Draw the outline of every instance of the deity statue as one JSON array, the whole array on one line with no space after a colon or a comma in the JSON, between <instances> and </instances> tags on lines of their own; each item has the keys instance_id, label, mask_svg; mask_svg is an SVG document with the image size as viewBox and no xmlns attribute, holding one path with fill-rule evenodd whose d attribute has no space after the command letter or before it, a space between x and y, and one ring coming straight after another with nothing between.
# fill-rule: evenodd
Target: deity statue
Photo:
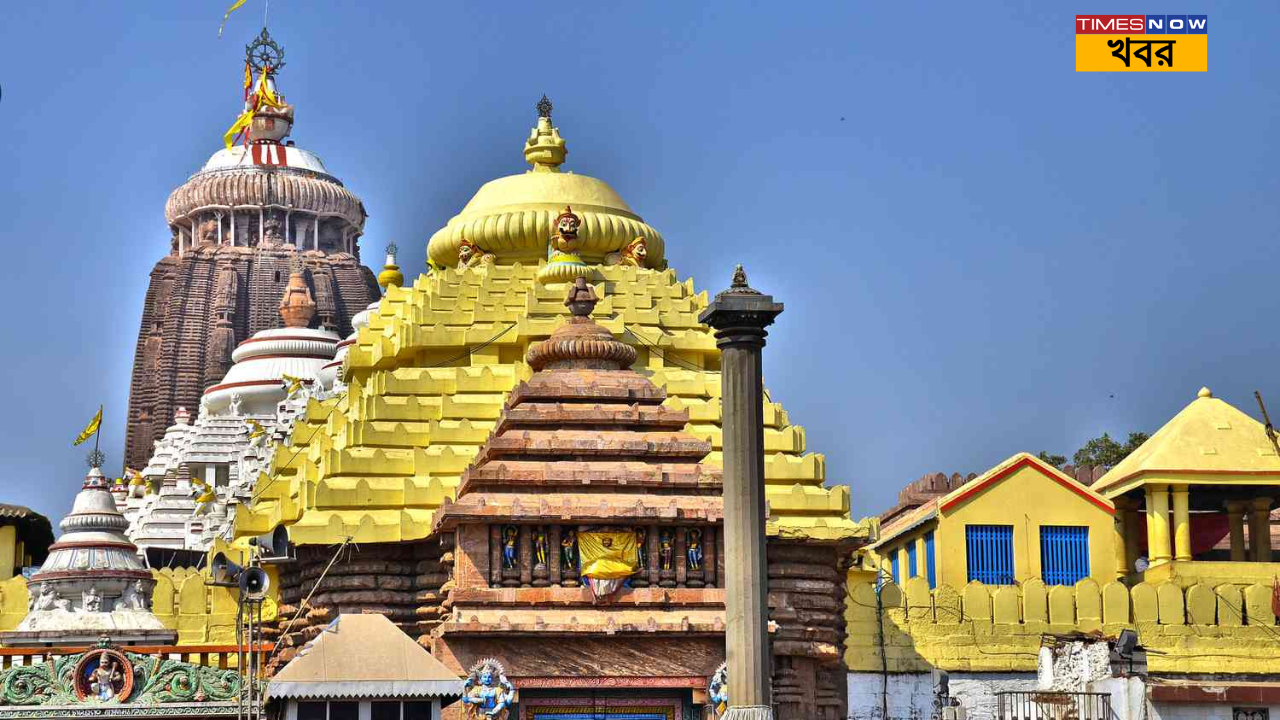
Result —
<instances>
[{"instance_id":1,"label":"deity statue","mask_svg":"<svg viewBox=\"0 0 1280 720\"><path fill-rule=\"evenodd\" d=\"M230 415L235 416L241 415L242 405L243 399L239 393L234 393L230 399L229 410Z\"/></svg>"},{"instance_id":2,"label":"deity statue","mask_svg":"<svg viewBox=\"0 0 1280 720\"><path fill-rule=\"evenodd\" d=\"M638 267L646 267L647 246L645 237L638 237L621 250L605 255L605 264L610 265L628 265Z\"/></svg>"},{"instance_id":3,"label":"deity statue","mask_svg":"<svg viewBox=\"0 0 1280 720\"><path fill-rule=\"evenodd\" d=\"M660 534L660 569L666 571L674 570L674 544L671 531L663 529Z\"/></svg>"},{"instance_id":4,"label":"deity statue","mask_svg":"<svg viewBox=\"0 0 1280 720\"><path fill-rule=\"evenodd\" d=\"M203 245L216 245L218 241L218 232L219 224L218 220L209 219L203 222L198 227L198 244Z\"/></svg>"},{"instance_id":5,"label":"deity statue","mask_svg":"<svg viewBox=\"0 0 1280 720\"><path fill-rule=\"evenodd\" d=\"M534 529L533 538L536 565L546 566L548 559L548 541L547 532L544 527L538 527Z\"/></svg>"},{"instance_id":6,"label":"deity statue","mask_svg":"<svg viewBox=\"0 0 1280 720\"><path fill-rule=\"evenodd\" d=\"M55 608L58 597L51 585L47 584L41 584L39 593L31 595L29 603L29 609L33 611L49 611Z\"/></svg>"},{"instance_id":7,"label":"deity statue","mask_svg":"<svg viewBox=\"0 0 1280 720\"><path fill-rule=\"evenodd\" d=\"M91 587L83 594L82 605L85 612L97 612L101 611L103 597L96 587Z\"/></svg>"},{"instance_id":8,"label":"deity statue","mask_svg":"<svg viewBox=\"0 0 1280 720\"><path fill-rule=\"evenodd\" d=\"M643 527L636 526L634 530L637 546L638 563L639 567L643 568L647 567L647 530Z\"/></svg>"},{"instance_id":9,"label":"deity statue","mask_svg":"<svg viewBox=\"0 0 1280 720\"><path fill-rule=\"evenodd\" d=\"M104 654L98 666L92 671L90 679L90 690L99 701L107 701L115 698L119 690L118 686L123 684L123 676L117 662L110 656Z\"/></svg>"},{"instance_id":10,"label":"deity statue","mask_svg":"<svg viewBox=\"0 0 1280 720\"><path fill-rule=\"evenodd\" d=\"M491 253L487 253L465 237L460 238L460 243L458 249L458 256L459 260L458 267L459 270L484 264L493 264L497 257Z\"/></svg>"},{"instance_id":11,"label":"deity statue","mask_svg":"<svg viewBox=\"0 0 1280 720\"><path fill-rule=\"evenodd\" d=\"M727 663L722 663L713 674L709 684L709 693L715 716L719 718L724 716L728 708L728 694Z\"/></svg>"},{"instance_id":12,"label":"deity statue","mask_svg":"<svg viewBox=\"0 0 1280 720\"><path fill-rule=\"evenodd\" d=\"M577 567L577 538L575 530L569 528L566 532L561 541L561 556L562 566L569 568Z\"/></svg>"},{"instance_id":13,"label":"deity statue","mask_svg":"<svg viewBox=\"0 0 1280 720\"><path fill-rule=\"evenodd\" d=\"M579 247L578 231L581 225L581 218L572 211L571 207L566 206L565 211L556 218L556 234L552 236L550 243L553 250L558 253L570 255L575 255Z\"/></svg>"},{"instance_id":14,"label":"deity statue","mask_svg":"<svg viewBox=\"0 0 1280 720\"><path fill-rule=\"evenodd\" d=\"M485 658L472 667L464 683L461 701L464 707L465 717L469 720L508 720L511 705L515 698L515 689L506 677L504 667L494 658Z\"/></svg>"},{"instance_id":15,"label":"deity statue","mask_svg":"<svg viewBox=\"0 0 1280 720\"><path fill-rule=\"evenodd\" d=\"M126 587L122 595L121 604L122 608L126 609L144 611L149 609L148 604L148 600L143 582L140 580L136 580L131 584Z\"/></svg>"},{"instance_id":16,"label":"deity statue","mask_svg":"<svg viewBox=\"0 0 1280 720\"><path fill-rule=\"evenodd\" d=\"M505 526L503 533L503 565L505 569L515 569L517 566L517 547L518 529L514 526Z\"/></svg>"},{"instance_id":17,"label":"deity statue","mask_svg":"<svg viewBox=\"0 0 1280 720\"><path fill-rule=\"evenodd\" d=\"M697 570L701 569L703 558L703 552L700 541L702 534L701 530L696 529L692 529L688 531L687 552L688 569L693 570Z\"/></svg>"}]
</instances>

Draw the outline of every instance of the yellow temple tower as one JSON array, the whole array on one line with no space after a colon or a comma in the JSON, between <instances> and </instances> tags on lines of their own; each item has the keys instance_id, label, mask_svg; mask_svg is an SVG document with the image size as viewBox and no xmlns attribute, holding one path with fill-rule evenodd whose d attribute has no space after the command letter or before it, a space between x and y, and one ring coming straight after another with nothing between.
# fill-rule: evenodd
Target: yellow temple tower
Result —
<instances>
[{"instance_id":1,"label":"yellow temple tower","mask_svg":"<svg viewBox=\"0 0 1280 720\"><path fill-rule=\"evenodd\" d=\"M258 535L284 524L298 547L298 559L281 572L281 662L339 612L376 611L424 638L452 611L442 602L451 586L452 536L431 535L435 513L456 495L460 478L489 436L511 390L533 374L524 359L530 345L548 338L566 319L565 284L586 276L602 297L593 315L598 323L637 351L636 369L667 393L667 406L688 413L687 432L712 444L705 463L722 464L719 354L712 331L696 321L709 298L667 267L666 242L605 181L561 170L568 150L544 96L537 121L522 149L530 170L486 182L463 209L429 239L428 261L433 270L404 287L392 283L349 349L341 373L347 393L312 403L255 488L253 501L237 515L237 537ZM804 432L776 402L767 402L764 414L771 598L776 702L785 717L844 718L843 616L846 558L868 528L850 520L848 487L825 485L824 457L807 451Z\"/></svg>"}]
</instances>

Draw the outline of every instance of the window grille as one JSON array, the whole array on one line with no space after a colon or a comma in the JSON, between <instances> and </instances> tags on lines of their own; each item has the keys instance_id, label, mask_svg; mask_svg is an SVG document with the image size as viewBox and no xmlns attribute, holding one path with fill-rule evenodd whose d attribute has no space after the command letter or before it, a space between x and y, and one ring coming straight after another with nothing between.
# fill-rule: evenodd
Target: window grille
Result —
<instances>
[{"instance_id":1,"label":"window grille","mask_svg":"<svg viewBox=\"0 0 1280 720\"><path fill-rule=\"evenodd\" d=\"M931 532L925 535L925 546L926 562L927 580L930 588L933 589L937 587L936 574L936 561L934 539L934 533Z\"/></svg>"},{"instance_id":2,"label":"window grille","mask_svg":"<svg viewBox=\"0 0 1280 720\"><path fill-rule=\"evenodd\" d=\"M1040 540L1042 579L1046 585L1073 585L1080 580L1090 575L1088 528L1077 526L1040 526Z\"/></svg>"},{"instance_id":3,"label":"window grille","mask_svg":"<svg viewBox=\"0 0 1280 720\"><path fill-rule=\"evenodd\" d=\"M965 529L966 537L967 581L977 581L989 585L1005 585L1014 584L1013 527L1005 525L967 525Z\"/></svg>"},{"instance_id":4,"label":"window grille","mask_svg":"<svg viewBox=\"0 0 1280 720\"><path fill-rule=\"evenodd\" d=\"M1233 720L1269 720L1269 708L1256 708L1234 707L1232 713Z\"/></svg>"}]
</instances>

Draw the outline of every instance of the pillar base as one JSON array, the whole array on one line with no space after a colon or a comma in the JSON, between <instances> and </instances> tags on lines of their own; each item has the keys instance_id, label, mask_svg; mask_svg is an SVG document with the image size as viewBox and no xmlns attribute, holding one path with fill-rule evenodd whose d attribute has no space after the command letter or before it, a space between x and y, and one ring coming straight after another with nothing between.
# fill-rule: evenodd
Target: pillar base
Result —
<instances>
[{"instance_id":1,"label":"pillar base","mask_svg":"<svg viewBox=\"0 0 1280 720\"><path fill-rule=\"evenodd\" d=\"M730 706L720 720L773 720L774 717L771 706Z\"/></svg>"}]
</instances>

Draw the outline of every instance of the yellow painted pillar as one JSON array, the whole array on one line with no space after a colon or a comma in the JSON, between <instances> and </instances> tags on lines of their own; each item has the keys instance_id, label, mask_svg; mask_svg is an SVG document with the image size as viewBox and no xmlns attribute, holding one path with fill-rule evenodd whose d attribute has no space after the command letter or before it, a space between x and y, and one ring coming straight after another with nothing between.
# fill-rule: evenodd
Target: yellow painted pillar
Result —
<instances>
[{"instance_id":1,"label":"yellow painted pillar","mask_svg":"<svg viewBox=\"0 0 1280 720\"><path fill-rule=\"evenodd\" d=\"M1231 553L1230 558L1232 562L1245 562L1247 558L1244 531L1244 503L1240 501L1231 501L1226 504L1230 529Z\"/></svg>"},{"instance_id":2,"label":"yellow painted pillar","mask_svg":"<svg viewBox=\"0 0 1280 720\"><path fill-rule=\"evenodd\" d=\"M915 543L916 547L916 554L917 564L915 570L918 576L927 578L927 565L926 548L924 536L922 535L916 539Z\"/></svg>"},{"instance_id":3,"label":"yellow painted pillar","mask_svg":"<svg viewBox=\"0 0 1280 720\"><path fill-rule=\"evenodd\" d=\"M22 563L19 554L19 546L16 526L8 525L0 528L0 581L7 580L14 576L16 563Z\"/></svg>"},{"instance_id":4,"label":"yellow painted pillar","mask_svg":"<svg viewBox=\"0 0 1280 720\"><path fill-rule=\"evenodd\" d=\"M1251 505L1253 520L1251 527L1251 543L1253 554L1253 561L1258 562L1271 562L1270 522L1269 517L1272 498L1263 497L1254 499Z\"/></svg>"},{"instance_id":5,"label":"yellow painted pillar","mask_svg":"<svg viewBox=\"0 0 1280 720\"><path fill-rule=\"evenodd\" d=\"M912 569L909 564L909 557L905 546L898 548L898 564L900 576L894 580L900 585L905 584L906 580L912 576Z\"/></svg>"},{"instance_id":6,"label":"yellow painted pillar","mask_svg":"<svg viewBox=\"0 0 1280 720\"><path fill-rule=\"evenodd\" d=\"M1170 560L1170 540L1168 510L1169 498L1167 485L1160 484L1146 486L1146 504L1148 535L1148 554L1149 564L1153 566Z\"/></svg>"},{"instance_id":7,"label":"yellow painted pillar","mask_svg":"<svg viewBox=\"0 0 1280 720\"><path fill-rule=\"evenodd\" d=\"M1114 558L1114 577L1118 580L1123 579L1127 572L1131 560L1128 555L1128 546L1127 537L1133 534L1133 528L1128 523L1128 501L1124 499L1115 500L1116 512L1114 518L1114 535L1112 539Z\"/></svg>"},{"instance_id":8,"label":"yellow painted pillar","mask_svg":"<svg viewBox=\"0 0 1280 720\"><path fill-rule=\"evenodd\" d=\"M1171 489L1174 521L1174 556L1177 561L1188 561L1192 559L1191 544L1191 532L1189 514L1189 488L1185 486L1175 486Z\"/></svg>"}]
</instances>

